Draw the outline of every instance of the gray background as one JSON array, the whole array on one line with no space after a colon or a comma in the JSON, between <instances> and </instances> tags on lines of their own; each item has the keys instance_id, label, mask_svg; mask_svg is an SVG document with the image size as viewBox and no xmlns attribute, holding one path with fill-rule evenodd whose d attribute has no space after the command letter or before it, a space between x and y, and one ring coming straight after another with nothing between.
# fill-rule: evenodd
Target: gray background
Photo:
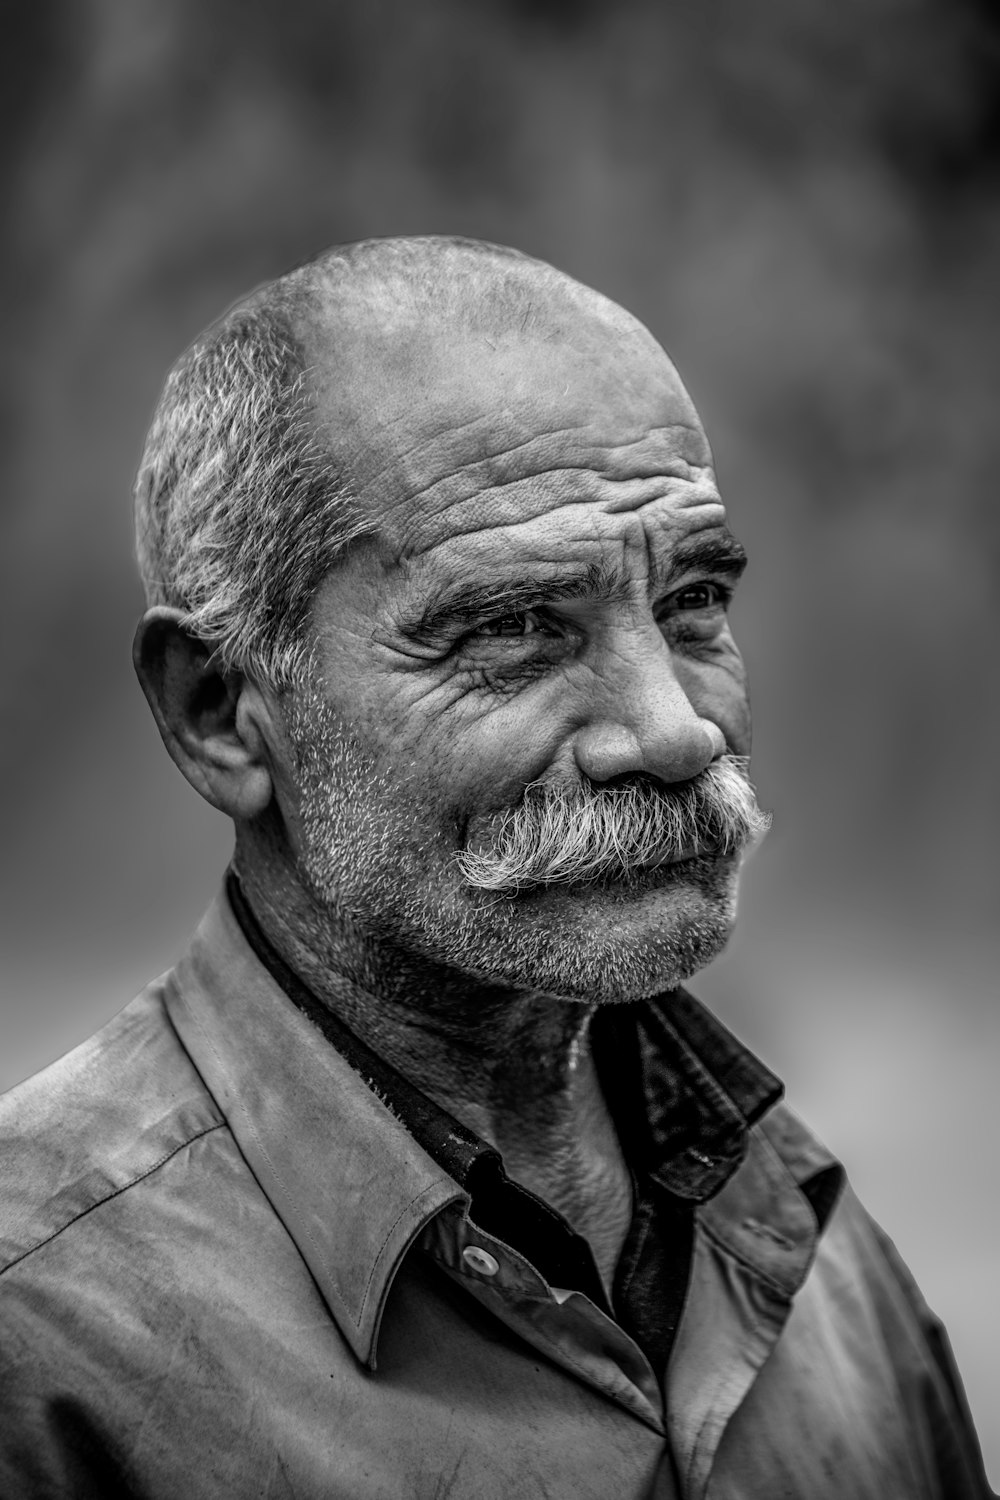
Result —
<instances>
[{"instance_id":1,"label":"gray background","mask_svg":"<svg viewBox=\"0 0 1000 1500\"><path fill-rule=\"evenodd\" d=\"M241 292L334 241L395 232L461 232L513 243L598 286L640 314L677 359L713 437L723 489L753 562L735 616L756 684L756 779L776 829L749 872L740 935L696 987L787 1080L790 1099L843 1157L867 1202L893 1235L951 1332L996 1483L1000 1479L995 1082L1000 1046L996 997L998 393L1000 386L1000 46L990 10L972 0L614 0L356 0L36 0L7 16L0 60L0 170L4 191L0 677L0 1085L7 1086L73 1045L174 958L216 885L230 849L227 829L171 769L131 676L128 644L142 602L131 572L128 491L146 422L167 364L204 323Z\"/></svg>"}]
</instances>

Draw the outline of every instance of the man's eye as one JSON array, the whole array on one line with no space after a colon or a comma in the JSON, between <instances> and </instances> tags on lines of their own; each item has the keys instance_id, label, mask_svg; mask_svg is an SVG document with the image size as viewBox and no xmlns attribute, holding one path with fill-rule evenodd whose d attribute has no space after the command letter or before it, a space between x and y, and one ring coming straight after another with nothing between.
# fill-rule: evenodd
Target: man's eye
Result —
<instances>
[{"instance_id":1,"label":"man's eye","mask_svg":"<svg viewBox=\"0 0 1000 1500\"><path fill-rule=\"evenodd\" d=\"M525 610L511 612L485 621L476 626L470 633L474 637L518 637L541 632L544 627L536 611Z\"/></svg>"},{"instance_id":2,"label":"man's eye","mask_svg":"<svg viewBox=\"0 0 1000 1500\"><path fill-rule=\"evenodd\" d=\"M718 584L709 582L704 582L686 586L675 595L671 602L675 610L686 611L695 611L724 606L728 601L728 591Z\"/></svg>"}]
</instances>

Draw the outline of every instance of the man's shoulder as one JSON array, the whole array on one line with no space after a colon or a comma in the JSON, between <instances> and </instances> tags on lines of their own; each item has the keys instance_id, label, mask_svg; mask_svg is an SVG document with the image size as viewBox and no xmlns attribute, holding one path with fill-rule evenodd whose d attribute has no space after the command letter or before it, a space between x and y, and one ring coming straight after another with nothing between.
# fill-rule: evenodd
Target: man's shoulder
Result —
<instances>
[{"instance_id":1,"label":"man's shoulder","mask_svg":"<svg viewBox=\"0 0 1000 1500\"><path fill-rule=\"evenodd\" d=\"M61 1059L0 1097L0 1274L107 1201L116 1198L196 1140L223 1124L223 1118L178 1038L163 1005L164 981L155 981L96 1034Z\"/></svg>"}]
</instances>

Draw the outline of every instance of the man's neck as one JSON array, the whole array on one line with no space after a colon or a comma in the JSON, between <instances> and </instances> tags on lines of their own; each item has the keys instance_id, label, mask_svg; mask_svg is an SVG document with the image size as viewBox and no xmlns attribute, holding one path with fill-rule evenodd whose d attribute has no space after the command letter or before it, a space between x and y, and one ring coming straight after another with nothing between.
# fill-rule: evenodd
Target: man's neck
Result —
<instances>
[{"instance_id":1,"label":"man's neck","mask_svg":"<svg viewBox=\"0 0 1000 1500\"><path fill-rule=\"evenodd\" d=\"M268 940L303 983L378 1056L502 1153L508 1174L558 1209L590 1242L606 1285L610 1284L631 1215L631 1181L599 1083L590 1047L591 1007L543 995L490 987L456 974L415 965L400 954L368 954L355 935L341 931L325 912L318 915L291 880L256 880L252 866L240 870L245 898Z\"/></svg>"}]
</instances>

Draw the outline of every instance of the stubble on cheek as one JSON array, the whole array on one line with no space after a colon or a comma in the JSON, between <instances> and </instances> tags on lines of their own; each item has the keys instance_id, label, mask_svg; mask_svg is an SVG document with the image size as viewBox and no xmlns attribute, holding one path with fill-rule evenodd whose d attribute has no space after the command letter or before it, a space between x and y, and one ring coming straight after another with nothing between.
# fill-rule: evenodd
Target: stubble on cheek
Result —
<instances>
[{"instance_id":1,"label":"stubble on cheek","mask_svg":"<svg viewBox=\"0 0 1000 1500\"><path fill-rule=\"evenodd\" d=\"M535 893L513 898L468 889L456 861L470 831L517 801L519 786L507 800L486 775L458 780L453 764L402 754L403 778L392 777L323 702L311 705L294 726L300 778L300 874L315 902L332 916L421 960L451 968L481 982L536 989L572 999L632 1000L678 984L719 954L732 928L736 871L717 865L689 871L690 883L670 890L636 892L623 884Z\"/></svg>"},{"instance_id":2,"label":"stubble on cheek","mask_svg":"<svg viewBox=\"0 0 1000 1500\"><path fill-rule=\"evenodd\" d=\"M301 706L291 730L298 757L299 791L299 864L302 880L316 901L341 915L350 914L357 923L382 926L398 910L419 904L422 893L441 883L442 867L450 863L454 851L440 818L433 817L435 799L441 799L446 781L437 770L423 774L415 758L400 754L403 776L383 766L358 736L347 730L327 703L311 699Z\"/></svg>"}]
</instances>

